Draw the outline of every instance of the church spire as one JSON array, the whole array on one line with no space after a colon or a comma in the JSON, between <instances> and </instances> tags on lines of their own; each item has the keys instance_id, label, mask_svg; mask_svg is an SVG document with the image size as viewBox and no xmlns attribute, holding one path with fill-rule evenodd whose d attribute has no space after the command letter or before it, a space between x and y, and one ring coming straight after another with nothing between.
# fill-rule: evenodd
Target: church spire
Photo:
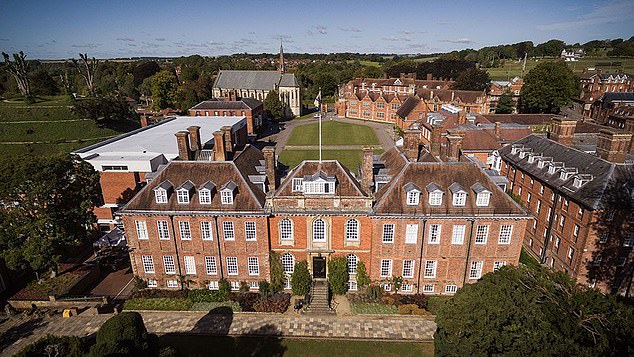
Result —
<instances>
[{"instance_id":1,"label":"church spire","mask_svg":"<svg viewBox=\"0 0 634 357\"><path fill-rule=\"evenodd\" d=\"M279 59L278 70L282 73L286 72L285 71L285 67L283 50L282 39L280 39L280 48Z\"/></svg>"}]
</instances>

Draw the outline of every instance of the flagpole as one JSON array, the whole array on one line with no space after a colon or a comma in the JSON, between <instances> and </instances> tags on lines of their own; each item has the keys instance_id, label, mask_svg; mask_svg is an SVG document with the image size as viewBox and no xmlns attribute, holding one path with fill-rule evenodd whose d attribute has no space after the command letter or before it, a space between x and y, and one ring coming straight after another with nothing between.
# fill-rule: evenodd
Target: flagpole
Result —
<instances>
[{"instance_id":1,"label":"flagpole","mask_svg":"<svg viewBox=\"0 0 634 357\"><path fill-rule=\"evenodd\" d=\"M320 88L318 97L319 97L318 107L319 115L319 161L321 164L322 160L322 120L321 101L321 90Z\"/></svg>"}]
</instances>

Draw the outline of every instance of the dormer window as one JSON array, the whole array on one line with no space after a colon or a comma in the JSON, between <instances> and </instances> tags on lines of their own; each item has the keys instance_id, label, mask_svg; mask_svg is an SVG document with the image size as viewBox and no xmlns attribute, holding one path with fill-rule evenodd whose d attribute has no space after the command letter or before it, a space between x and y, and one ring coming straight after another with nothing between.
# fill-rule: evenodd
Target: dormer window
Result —
<instances>
[{"instance_id":1,"label":"dormer window","mask_svg":"<svg viewBox=\"0 0 634 357\"><path fill-rule=\"evenodd\" d=\"M163 204L168 203L168 194L172 187L172 184L168 181L167 180L162 182L159 186L154 189L155 195L155 199L156 203Z\"/></svg>"},{"instance_id":2,"label":"dormer window","mask_svg":"<svg viewBox=\"0 0 634 357\"><path fill-rule=\"evenodd\" d=\"M574 178L573 185L576 188L580 188L584 185L589 182L593 179L593 176L591 175L585 174L582 174L578 175Z\"/></svg>"},{"instance_id":3,"label":"dormer window","mask_svg":"<svg viewBox=\"0 0 634 357\"><path fill-rule=\"evenodd\" d=\"M191 181L187 181L177 188L177 200L179 204L186 204L190 202L190 197L192 190L194 186Z\"/></svg>"},{"instance_id":4,"label":"dormer window","mask_svg":"<svg viewBox=\"0 0 634 357\"><path fill-rule=\"evenodd\" d=\"M439 206L442 204L442 200L443 192L439 186L434 183L431 183L426 187L428 192L429 198L429 205L434 206Z\"/></svg>"},{"instance_id":5,"label":"dormer window","mask_svg":"<svg viewBox=\"0 0 634 357\"><path fill-rule=\"evenodd\" d=\"M304 194L314 194L331 195L335 193L335 188L336 178L333 176L328 176L320 171L313 175L309 175L305 176L302 180L302 186Z\"/></svg>"},{"instance_id":6,"label":"dormer window","mask_svg":"<svg viewBox=\"0 0 634 357\"><path fill-rule=\"evenodd\" d=\"M556 169L557 168L553 165L551 165L548 170L549 175L550 174L554 174Z\"/></svg>"},{"instance_id":7,"label":"dormer window","mask_svg":"<svg viewBox=\"0 0 634 357\"><path fill-rule=\"evenodd\" d=\"M410 206L415 206L419 204L419 199L421 191L417 186L410 182L404 186L404 189L406 193L406 204Z\"/></svg>"},{"instance_id":8,"label":"dormer window","mask_svg":"<svg viewBox=\"0 0 634 357\"><path fill-rule=\"evenodd\" d=\"M292 181L292 192L302 192L303 182L303 178L293 178Z\"/></svg>"},{"instance_id":9,"label":"dormer window","mask_svg":"<svg viewBox=\"0 0 634 357\"><path fill-rule=\"evenodd\" d=\"M233 181L229 181L221 187L220 191L221 199L221 203L224 204L232 204L234 203L235 191L237 187L237 186Z\"/></svg>"},{"instance_id":10,"label":"dormer window","mask_svg":"<svg viewBox=\"0 0 634 357\"><path fill-rule=\"evenodd\" d=\"M511 154L514 155L518 154L518 153L522 148L523 150L523 145L518 145L514 144L511 149Z\"/></svg>"},{"instance_id":11,"label":"dormer window","mask_svg":"<svg viewBox=\"0 0 634 357\"><path fill-rule=\"evenodd\" d=\"M484 207L489 206L490 199L492 192L490 191L484 186L480 183L478 182L472 186L473 191L476 193L476 206L480 207Z\"/></svg>"},{"instance_id":12,"label":"dormer window","mask_svg":"<svg viewBox=\"0 0 634 357\"><path fill-rule=\"evenodd\" d=\"M200 204L211 204L212 196L212 192L215 188L215 184L210 181L208 181L200 187L198 191L199 201Z\"/></svg>"},{"instance_id":13,"label":"dormer window","mask_svg":"<svg viewBox=\"0 0 634 357\"><path fill-rule=\"evenodd\" d=\"M454 182L453 184L449 186L450 191L452 192L453 198L452 202L453 206L465 206L467 193L465 189L460 185L459 184Z\"/></svg>"}]
</instances>

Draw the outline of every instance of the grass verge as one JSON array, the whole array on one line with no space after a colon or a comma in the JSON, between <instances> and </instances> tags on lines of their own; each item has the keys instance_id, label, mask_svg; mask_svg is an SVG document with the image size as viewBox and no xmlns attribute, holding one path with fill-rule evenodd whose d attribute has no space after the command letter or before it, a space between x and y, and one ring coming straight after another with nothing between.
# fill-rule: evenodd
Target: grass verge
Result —
<instances>
[{"instance_id":1,"label":"grass verge","mask_svg":"<svg viewBox=\"0 0 634 357\"><path fill-rule=\"evenodd\" d=\"M362 125L332 121L322 121L322 145L378 145L379 142L374 133L372 128ZM313 145L319 145L319 123L313 123L295 127L286 145L292 146Z\"/></svg>"},{"instance_id":2,"label":"grass verge","mask_svg":"<svg viewBox=\"0 0 634 357\"><path fill-rule=\"evenodd\" d=\"M356 314L398 314L398 309L396 306L392 306L380 303L351 303L352 312Z\"/></svg>"}]
</instances>

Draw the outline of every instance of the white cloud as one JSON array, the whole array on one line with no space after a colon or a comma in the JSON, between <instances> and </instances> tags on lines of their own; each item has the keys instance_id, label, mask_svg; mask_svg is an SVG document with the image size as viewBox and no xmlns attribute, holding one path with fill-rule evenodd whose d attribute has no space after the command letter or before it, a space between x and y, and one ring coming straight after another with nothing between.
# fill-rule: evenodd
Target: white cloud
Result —
<instances>
[{"instance_id":1,"label":"white cloud","mask_svg":"<svg viewBox=\"0 0 634 357\"><path fill-rule=\"evenodd\" d=\"M536 28L543 31L551 31L581 28L592 26L615 23L620 22L627 21L631 22L634 18L634 2L630 1L626 1L624 2L618 2L600 5L594 8L590 11L570 21L565 21L548 24L537 25Z\"/></svg>"}]
</instances>

